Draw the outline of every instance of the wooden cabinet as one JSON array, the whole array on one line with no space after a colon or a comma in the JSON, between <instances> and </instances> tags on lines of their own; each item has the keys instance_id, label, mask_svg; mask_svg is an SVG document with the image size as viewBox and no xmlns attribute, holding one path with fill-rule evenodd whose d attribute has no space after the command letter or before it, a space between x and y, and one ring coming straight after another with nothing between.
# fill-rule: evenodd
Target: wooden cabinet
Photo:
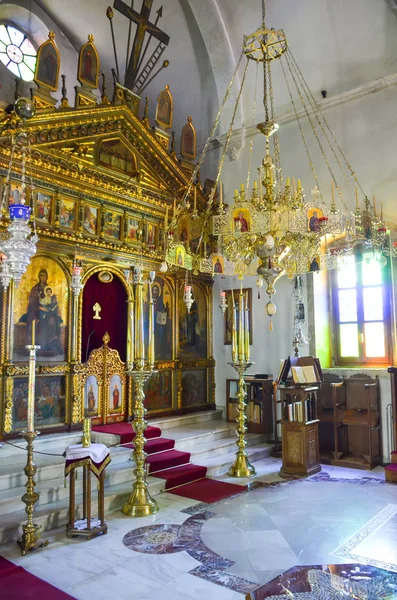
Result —
<instances>
[{"instance_id":1,"label":"wooden cabinet","mask_svg":"<svg viewBox=\"0 0 397 600\"><path fill-rule=\"evenodd\" d=\"M255 433L272 434L272 378L266 379L246 376L245 378L246 404L247 428L249 433ZM235 422L238 413L237 409L238 401L237 399L238 379L226 379L226 395L227 421L231 422Z\"/></svg>"},{"instance_id":2,"label":"wooden cabinet","mask_svg":"<svg viewBox=\"0 0 397 600\"><path fill-rule=\"evenodd\" d=\"M281 475L293 475L308 476L320 471L319 456L318 424L317 413L317 394L320 386L314 385L307 386L287 385L278 387L278 398L275 405L280 407L281 416L280 420L282 439L281 450L282 462Z\"/></svg>"},{"instance_id":3,"label":"wooden cabinet","mask_svg":"<svg viewBox=\"0 0 397 600\"><path fill-rule=\"evenodd\" d=\"M319 430L320 452L321 461L325 463L356 468L371 469L381 463L380 406L380 391L378 378L363 376L324 382L318 395L318 416L320 421Z\"/></svg>"}]
</instances>

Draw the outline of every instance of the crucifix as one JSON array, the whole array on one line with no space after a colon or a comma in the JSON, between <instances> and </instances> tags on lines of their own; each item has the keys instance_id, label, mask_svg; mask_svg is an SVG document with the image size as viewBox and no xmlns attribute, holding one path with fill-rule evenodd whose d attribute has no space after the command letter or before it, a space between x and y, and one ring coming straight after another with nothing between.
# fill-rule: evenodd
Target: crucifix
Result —
<instances>
[{"instance_id":1,"label":"crucifix","mask_svg":"<svg viewBox=\"0 0 397 600\"><path fill-rule=\"evenodd\" d=\"M135 82L139 69L143 43L146 33L150 33L150 38L154 37L162 43L168 45L170 39L169 36L159 29L156 24L161 14L161 8L158 12L158 18L154 24L149 21L153 0L143 0L142 8L140 13L136 11L121 0L114 0L114 8L128 18L132 22L136 23L138 27L136 32L132 50L127 69L124 85L131 90Z\"/></svg>"}]
</instances>

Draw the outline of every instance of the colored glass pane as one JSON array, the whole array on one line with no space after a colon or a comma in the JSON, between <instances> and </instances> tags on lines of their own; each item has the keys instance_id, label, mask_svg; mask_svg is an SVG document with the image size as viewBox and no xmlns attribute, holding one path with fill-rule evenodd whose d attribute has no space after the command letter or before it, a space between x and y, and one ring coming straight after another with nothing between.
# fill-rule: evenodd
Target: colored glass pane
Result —
<instances>
[{"instance_id":1,"label":"colored glass pane","mask_svg":"<svg viewBox=\"0 0 397 600\"><path fill-rule=\"evenodd\" d=\"M21 45L20 48L25 55L30 55L35 57L37 53L34 47L28 38L25 38L25 39Z\"/></svg>"},{"instance_id":2,"label":"colored glass pane","mask_svg":"<svg viewBox=\"0 0 397 600\"><path fill-rule=\"evenodd\" d=\"M15 63L11 61L10 61L7 66L8 69L14 74L19 77L21 77L18 65Z\"/></svg>"},{"instance_id":3,"label":"colored glass pane","mask_svg":"<svg viewBox=\"0 0 397 600\"><path fill-rule=\"evenodd\" d=\"M365 353L367 357L374 358L381 358L385 356L385 347L384 324L381 322L377 322L373 323L367 323L364 325L365 341Z\"/></svg>"},{"instance_id":4,"label":"colored glass pane","mask_svg":"<svg viewBox=\"0 0 397 600\"><path fill-rule=\"evenodd\" d=\"M364 317L364 321L379 321L383 320L383 296L381 287L369 287L363 289Z\"/></svg>"},{"instance_id":5,"label":"colored glass pane","mask_svg":"<svg viewBox=\"0 0 397 600\"><path fill-rule=\"evenodd\" d=\"M7 46L7 54L12 61L18 64L22 62L23 58L23 54L17 45L11 44Z\"/></svg>"},{"instance_id":6,"label":"colored glass pane","mask_svg":"<svg viewBox=\"0 0 397 600\"><path fill-rule=\"evenodd\" d=\"M9 57L4 53L0 53L0 59L3 64L7 66L10 61Z\"/></svg>"},{"instance_id":7,"label":"colored glass pane","mask_svg":"<svg viewBox=\"0 0 397 600\"><path fill-rule=\"evenodd\" d=\"M19 47L21 44L25 36L22 32L13 27L9 26L7 27L8 33L11 39L11 43L14 44Z\"/></svg>"},{"instance_id":8,"label":"colored glass pane","mask_svg":"<svg viewBox=\"0 0 397 600\"><path fill-rule=\"evenodd\" d=\"M382 282L382 268L376 256L371 255L369 256L365 256L362 265L362 276L363 286L376 285L380 285Z\"/></svg>"},{"instance_id":9,"label":"colored glass pane","mask_svg":"<svg viewBox=\"0 0 397 600\"><path fill-rule=\"evenodd\" d=\"M6 28L4 25L0 25L0 40L5 44L7 45L11 43L11 40L9 36Z\"/></svg>"},{"instance_id":10,"label":"colored glass pane","mask_svg":"<svg viewBox=\"0 0 397 600\"><path fill-rule=\"evenodd\" d=\"M21 73L21 77L26 81L32 81L33 79L34 74L32 70L27 66L23 63L22 62L19 66L20 71Z\"/></svg>"},{"instance_id":11,"label":"colored glass pane","mask_svg":"<svg viewBox=\"0 0 397 600\"><path fill-rule=\"evenodd\" d=\"M357 324L341 324L340 327L340 351L342 357L359 357L358 332L358 328Z\"/></svg>"},{"instance_id":12,"label":"colored glass pane","mask_svg":"<svg viewBox=\"0 0 397 600\"><path fill-rule=\"evenodd\" d=\"M346 256L338 261L338 273L337 277L338 281L338 288L352 288L356 286L356 269L354 256Z\"/></svg>"},{"instance_id":13,"label":"colored glass pane","mask_svg":"<svg viewBox=\"0 0 397 600\"><path fill-rule=\"evenodd\" d=\"M6 52L6 46L1 40L0 43L0 52Z\"/></svg>"},{"instance_id":14,"label":"colored glass pane","mask_svg":"<svg viewBox=\"0 0 397 600\"><path fill-rule=\"evenodd\" d=\"M339 318L340 322L357 322L357 314L356 289L343 289L338 291L339 297Z\"/></svg>"},{"instance_id":15,"label":"colored glass pane","mask_svg":"<svg viewBox=\"0 0 397 600\"><path fill-rule=\"evenodd\" d=\"M30 56L24 55L24 62L33 72L35 71L36 63L36 56Z\"/></svg>"}]
</instances>

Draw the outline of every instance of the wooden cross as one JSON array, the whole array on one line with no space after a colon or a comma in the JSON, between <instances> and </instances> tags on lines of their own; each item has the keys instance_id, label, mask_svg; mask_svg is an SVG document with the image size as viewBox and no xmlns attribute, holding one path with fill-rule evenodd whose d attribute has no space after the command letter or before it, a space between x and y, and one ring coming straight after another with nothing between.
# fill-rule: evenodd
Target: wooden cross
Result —
<instances>
[{"instance_id":1,"label":"wooden cross","mask_svg":"<svg viewBox=\"0 0 397 600\"><path fill-rule=\"evenodd\" d=\"M134 40L133 46L127 70L124 84L127 88L132 89L138 73L139 60L142 52L142 48L146 32L168 46L170 38L154 24L149 21L153 0L143 0L142 8L140 13L131 8L121 0L114 0L114 8L132 21L138 25Z\"/></svg>"}]
</instances>

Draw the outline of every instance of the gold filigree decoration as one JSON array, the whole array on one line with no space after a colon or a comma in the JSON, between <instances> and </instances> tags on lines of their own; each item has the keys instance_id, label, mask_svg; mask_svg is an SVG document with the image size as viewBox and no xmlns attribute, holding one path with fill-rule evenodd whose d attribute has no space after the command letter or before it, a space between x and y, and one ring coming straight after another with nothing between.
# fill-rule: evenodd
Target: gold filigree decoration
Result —
<instances>
[{"instance_id":1,"label":"gold filigree decoration","mask_svg":"<svg viewBox=\"0 0 397 600\"><path fill-rule=\"evenodd\" d=\"M7 377L5 384L5 407L4 430L5 433L10 433L12 430L12 418L13 396L13 392L14 382L12 377Z\"/></svg>"}]
</instances>

